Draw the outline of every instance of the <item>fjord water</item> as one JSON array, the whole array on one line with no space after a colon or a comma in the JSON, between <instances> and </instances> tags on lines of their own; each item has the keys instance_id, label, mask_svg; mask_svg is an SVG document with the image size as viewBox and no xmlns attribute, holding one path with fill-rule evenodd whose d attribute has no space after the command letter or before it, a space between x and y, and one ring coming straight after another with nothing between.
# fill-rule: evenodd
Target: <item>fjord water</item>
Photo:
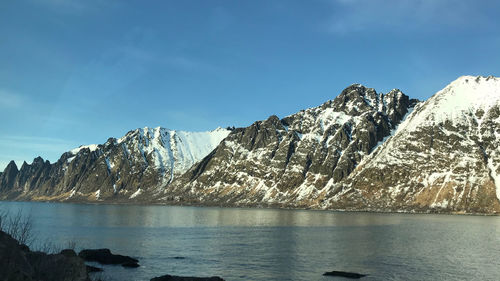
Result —
<instances>
[{"instance_id":1,"label":"fjord water","mask_svg":"<svg viewBox=\"0 0 500 281\"><path fill-rule=\"evenodd\" d=\"M141 267L134 269L126 269L119 266L105 266L105 280L148 280L153 277L166 274L200 276L218 275L228 280L338 280L331 277L322 277L323 272L335 270L350 271L368 274L363 280L500 280L500 217L363 213L348 213L324 211L156 206L124 205L102 205L24 202L0 202L0 209L15 212L19 210L32 215L38 243L49 241L62 247L72 241L76 242L76 250L84 248L109 248L116 253L138 257Z\"/></svg>"}]
</instances>

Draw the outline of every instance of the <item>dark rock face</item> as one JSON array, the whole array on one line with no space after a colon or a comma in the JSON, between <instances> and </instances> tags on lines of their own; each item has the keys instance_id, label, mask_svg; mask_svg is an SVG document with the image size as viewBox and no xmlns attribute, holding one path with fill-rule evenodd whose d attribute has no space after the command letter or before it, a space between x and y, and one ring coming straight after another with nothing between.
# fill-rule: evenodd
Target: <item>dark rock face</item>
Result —
<instances>
[{"instance_id":1,"label":"dark rock face","mask_svg":"<svg viewBox=\"0 0 500 281\"><path fill-rule=\"evenodd\" d=\"M61 254L50 255L40 252L31 252L28 247L23 247L14 239L9 235L0 230L0 279L11 281L31 281L40 280L63 281L91 281L88 277L85 265L82 259L75 256L71 257Z\"/></svg>"},{"instance_id":2,"label":"dark rock face","mask_svg":"<svg viewBox=\"0 0 500 281\"><path fill-rule=\"evenodd\" d=\"M113 255L109 249L86 249L79 252L78 256L86 261L90 261L97 262L103 264L119 264L123 265L125 264L129 265L138 263L138 260L128 256L114 254Z\"/></svg>"},{"instance_id":3,"label":"dark rock face","mask_svg":"<svg viewBox=\"0 0 500 281\"><path fill-rule=\"evenodd\" d=\"M151 281L223 281L225 280L221 278L216 276L212 277L187 277L168 275L164 275L164 276L152 278Z\"/></svg>"},{"instance_id":4,"label":"dark rock face","mask_svg":"<svg viewBox=\"0 0 500 281\"><path fill-rule=\"evenodd\" d=\"M331 200L327 205L353 209L431 212L471 213L500 213L500 154L498 148L500 144L500 78L461 77L417 107L392 137L369 156L361 167L356 170L349 179L332 188L328 196Z\"/></svg>"},{"instance_id":5,"label":"dark rock face","mask_svg":"<svg viewBox=\"0 0 500 281\"><path fill-rule=\"evenodd\" d=\"M0 191L9 190L13 188L15 183L16 177L19 172L17 166L14 161L11 161L7 166L4 171L4 172L0 174Z\"/></svg>"},{"instance_id":6,"label":"dark rock face","mask_svg":"<svg viewBox=\"0 0 500 281\"><path fill-rule=\"evenodd\" d=\"M367 275L357 273L340 271L330 271L332 272L327 272L322 275L327 276L332 276L348 278L353 279L359 279L366 276Z\"/></svg>"},{"instance_id":7,"label":"dark rock face","mask_svg":"<svg viewBox=\"0 0 500 281\"><path fill-rule=\"evenodd\" d=\"M344 90L338 97L318 107L305 110L281 119L273 115L264 121L259 121L246 128L237 128L209 155L172 184L168 191L172 194L177 194L187 201L213 202L217 204L250 205L273 205L297 207L320 207L321 201L325 199L325 194L322 190L328 182L338 183L346 179L364 158L371 153L374 147L393 131L416 102L396 89L385 95L376 93L374 89L366 88L360 85L352 85Z\"/></svg>"}]
</instances>

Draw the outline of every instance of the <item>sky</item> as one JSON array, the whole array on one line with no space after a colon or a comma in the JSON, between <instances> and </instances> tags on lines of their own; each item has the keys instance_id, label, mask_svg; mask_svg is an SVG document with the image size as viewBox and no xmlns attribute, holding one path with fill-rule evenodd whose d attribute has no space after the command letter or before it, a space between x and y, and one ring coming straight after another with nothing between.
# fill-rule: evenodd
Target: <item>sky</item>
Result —
<instances>
[{"instance_id":1,"label":"sky","mask_svg":"<svg viewBox=\"0 0 500 281\"><path fill-rule=\"evenodd\" d=\"M412 98L426 99L462 75L500 75L500 1L436 0L307 0L198 1L56 0L0 1L0 171L13 159L19 166L25 159L29 164L37 155L54 162L64 152L84 144L103 143L110 137L120 137L130 130L141 127L164 127L177 130L206 131L228 126L243 127L274 114L282 118L303 109L316 106L334 98L346 87L354 83L359 83L383 93L397 87Z\"/></svg>"}]
</instances>

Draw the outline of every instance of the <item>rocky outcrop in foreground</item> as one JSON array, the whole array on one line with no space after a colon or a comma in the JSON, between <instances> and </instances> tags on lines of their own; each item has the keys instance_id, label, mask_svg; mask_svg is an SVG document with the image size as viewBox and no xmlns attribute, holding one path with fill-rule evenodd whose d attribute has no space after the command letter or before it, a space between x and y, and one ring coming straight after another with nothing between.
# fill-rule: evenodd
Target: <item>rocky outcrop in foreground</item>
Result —
<instances>
[{"instance_id":1,"label":"rocky outcrop in foreground","mask_svg":"<svg viewBox=\"0 0 500 281\"><path fill-rule=\"evenodd\" d=\"M128 256L120 255L116 254L112 254L109 249L84 249L77 255L86 261L93 262L97 262L104 265L110 265L108 264L117 265L121 265L125 267L139 267L138 260Z\"/></svg>"},{"instance_id":2,"label":"rocky outcrop in foreground","mask_svg":"<svg viewBox=\"0 0 500 281\"><path fill-rule=\"evenodd\" d=\"M0 279L11 281L36 281L40 280L63 281L91 281L88 277L86 267L83 260L75 255L68 255L67 253L53 254L47 254L40 252L33 252L25 245L21 245L9 235L0 230Z\"/></svg>"}]
</instances>

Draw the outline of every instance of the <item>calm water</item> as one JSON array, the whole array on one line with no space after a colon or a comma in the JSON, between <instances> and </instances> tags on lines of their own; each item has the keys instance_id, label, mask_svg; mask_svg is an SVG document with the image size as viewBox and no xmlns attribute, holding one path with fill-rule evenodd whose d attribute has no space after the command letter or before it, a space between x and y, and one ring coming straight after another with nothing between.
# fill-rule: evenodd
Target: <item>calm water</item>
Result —
<instances>
[{"instance_id":1,"label":"calm water","mask_svg":"<svg viewBox=\"0 0 500 281\"><path fill-rule=\"evenodd\" d=\"M325 271L338 270L351 271L369 274L364 280L500 280L500 217L350 213L290 210L182 207L117 205L100 205L14 202L0 202L0 209L7 209L14 213L19 209L32 214L39 242L49 240L64 247L70 241L76 241L76 249L109 247L113 252L137 257L142 267L135 269L125 269L119 266L105 266L106 280L148 280L153 277L166 274L205 276L217 275L229 280L341 280L337 278L321 276Z\"/></svg>"}]
</instances>

